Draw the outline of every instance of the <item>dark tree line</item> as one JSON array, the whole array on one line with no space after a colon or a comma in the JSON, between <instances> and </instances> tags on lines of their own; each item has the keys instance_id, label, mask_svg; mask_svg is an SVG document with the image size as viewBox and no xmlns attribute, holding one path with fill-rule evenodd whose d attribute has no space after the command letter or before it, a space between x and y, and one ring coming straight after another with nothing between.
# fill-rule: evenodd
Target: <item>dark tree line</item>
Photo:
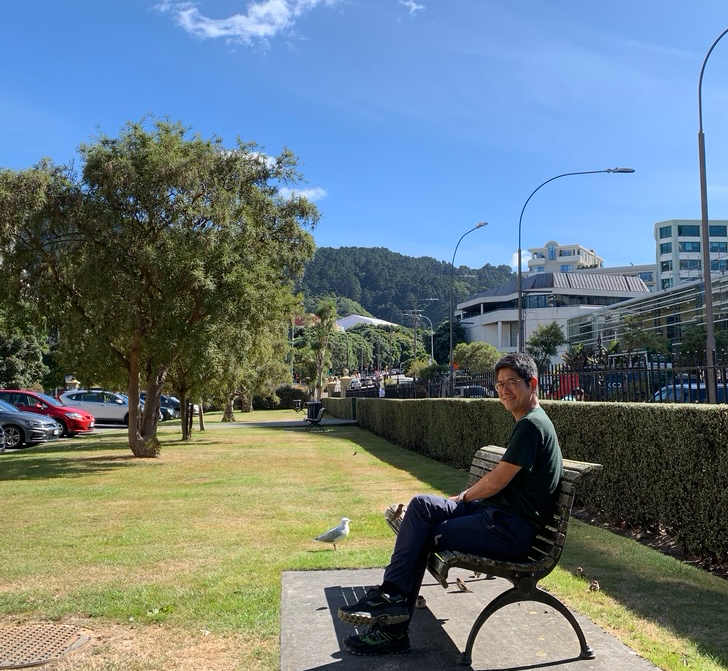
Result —
<instances>
[{"instance_id":1,"label":"dark tree line","mask_svg":"<svg viewBox=\"0 0 728 671\"><path fill-rule=\"evenodd\" d=\"M425 309L424 314L430 318L435 326L448 318L451 267L449 263L429 257L415 257L403 255L381 247L344 247L338 248L320 247L307 265L300 287L308 298L332 294L349 299L361 305L365 310L378 318L401 324L409 323L403 313L416 307ZM509 266L486 264L477 270L461 265L454 269L453 291L455 302L461 301L468 296L513 280L515 276ZM438 301L424 302L417 299L437 297Z\"/></svg>"}]
</instances>

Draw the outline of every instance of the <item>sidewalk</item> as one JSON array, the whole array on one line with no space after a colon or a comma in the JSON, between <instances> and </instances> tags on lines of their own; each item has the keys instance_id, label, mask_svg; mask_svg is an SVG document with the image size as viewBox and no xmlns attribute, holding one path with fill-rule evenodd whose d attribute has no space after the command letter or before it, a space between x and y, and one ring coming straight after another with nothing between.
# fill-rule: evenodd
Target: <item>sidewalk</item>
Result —
<instances>
[{"instance_id":1,"label":"sidewalk","mask_svg":"<svg viewBox=\"0 0 728 671\"><path fill-rule=\"evenodd\" d=\"M427 574L421 592L427 603L427 608L416 611L410 634L412 649L409 653L375 658L352 656L342 646L341 639L355 630L339 620L336 614L339 607L363 596L365 589L382 581L382 569L308 571L286 572L282 578L281 631L281 671L395 671L439 671L445 669L467 669L512 671L553 667L561 671L653 671L657 668L585 618L575 613L589 644L596 653L596 660L578 660L579 646L575 633L563 616L533 601L507 606L491 617L479 633L474 649L472 667L457 666L471 627L480 611L492 597L510 587L510 583L502 579L490 580L471 578L469 573L460 569L451 570L451 581L460 576L473 592L462 592L455 587L445 590Z\"/></svg>"}]
</instances>

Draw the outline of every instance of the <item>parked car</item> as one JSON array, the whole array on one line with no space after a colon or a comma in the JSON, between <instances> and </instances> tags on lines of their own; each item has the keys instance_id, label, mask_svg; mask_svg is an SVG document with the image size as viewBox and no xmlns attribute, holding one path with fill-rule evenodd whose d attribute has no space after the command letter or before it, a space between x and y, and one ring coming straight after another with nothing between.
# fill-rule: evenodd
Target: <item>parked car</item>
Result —
<instances>
[{"instance_id":1,"label":"parked car","mask_svg":"<svg viewBox=\"0 0 728 671\"><path fill-rule=\"evenodd\" d=\"M17 448L24 445L28 446L60 438L62 428L55 420L35 413L23 412L14 406L0 400L0 422L5 434L5 448Z\"/></svg>"},{"instance_id":2,"label":"parked car","mask_svg":"<svg viewBox=\"0 0 728 671\"><path fill-rule=\"evenodd\" d=\"M454 397L461 398L482 398L486 396L486 391L484 387L479 385L469 385L465 386L454 387Z\"/></svg>"},{"instance_id":3,"label":"parked car","mask_svg":"<svg viewBox=\"0 0 728 671\"><path fill-rule=\"evenodd\" d=\"M698 402L703 403L707 401L707 390L704 383L681 383L664 386L653 395L652 402L696 403ZM726 385L719 383L717 386L717 403L726 403Z\"/></svg>"},{"instance_id":4,"label":"parked car","mask_svg":"<svg viewBox=\"0 0 728 671\"><path fill-rule=\"evenodd\" d=\"M128 425L129 404L127 398L122 394L104 390L87 390L79 389L65 392L59 396L59 400L63 403L83 409L93 415L97 424L102 422L121 423Z\"/></svg>"},{"instance_id":5,"label":"parked car","mask_svg":"<svg viewBox=\"0 0 728 671\"><path fill-rule=\"evenodd\" d=\"M13 405L21 411L37 413L50 417L59 423L62 428L62 436L72 437L78 434L93 433L95 420L93 415L83 409L64 404L58 400L45 394L28 390L0 390L0 400Z\"/></svg>"},{"instance_id":6,"label":"parked car","mask_svg":"<svg viewBox=\"0 0 728 671\"><path fill-rule=\"evenodd\" d=\"M354 390L358 390L361 389L361 383L360 379L356 378L352 378L350 382L350 389Z\"/></svg>"},{"instance_id":7,"label":"parked car","mask_svg":"<svg viewBox=\"0 0 728 671\"><path fill-rule=\"evenodd\" d=\"M180 416L180 404L178 400L161 394L160 399L160 419L163 421L179 418ZM140 398L144 403L146 396L146 392L140 392Z\"/></svg>"},{"instance_id":8,"label":"parked car","mask_svg":"<svg viewBox=\"0 0 728 671\"><path fill-rule=\"evenodd\" d=\"M5 439L5 433L1 425L0 428L0 454L4 453L5 451L6 446Z\"/></svg>"}]
</instances>

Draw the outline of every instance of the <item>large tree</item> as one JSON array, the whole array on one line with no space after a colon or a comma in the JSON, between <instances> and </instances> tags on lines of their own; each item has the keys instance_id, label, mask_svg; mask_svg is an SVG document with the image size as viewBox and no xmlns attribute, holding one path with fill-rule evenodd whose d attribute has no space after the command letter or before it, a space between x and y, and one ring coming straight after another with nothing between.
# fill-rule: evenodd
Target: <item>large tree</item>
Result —
<instances>
[{"instance_id":1,"label":"large tree","mask_svg":"<svg viewBox=\"0 0 728 671\"><path fill-rule=\"evenodd\" d=\"M322 395L324 370L330 362L330 344L335 327L337 316L334 299L328 298L322 300L317 307L314 314L316 319L311 329L311 347L315 357L315 399L320 400Z\"/></svg>"},{"instance_id":2,"label":"large tree","mask_svg":"<svg viewBox=\"0 0 728 671\"><path fill-rule=\"evenodd\" d=\"M562 327L554 321L548 324L540 324L533 331L529 339L526 343L526 351L534 358L539 370L549 365L551 358L557 354L559 347L567 343Z\"/></svg>"},{"instance_id":3,"label":"large tree","mask_svg":"<svg viewBox=\"0 0 728 671\"><path fill-rule=\"evenodd\" d=\"M234 148L225 148L218 138L206 139L189 133L179 122L128 123L116 139L102 135L80 148L81 171L44 161L31 170L0 172L0 244L4 269L19 296L30 294L39 312L56 318L66 359L82 379L127 386L130 400L129 445L136 456L158 456L160 447L156 435L156 402L172 365L192 349L189 343L209 336L211 324L233 324L250 335L264 329L281 286L290 288L313 251L313 240L304 227L315 225L318 215L314 206L302 197L281 198L277 187L300 181L295 158L288 150L275 158L264 155L257 145L238 142ZM143 416L137 413L140 384L147 390Z\"/></svg>"},{"instance_id":4,"label":"large tree","mask_svg":"<svg viewBox=\"0 0 728 671\"><path fill-rule=\"evenodd\" d=\"M41 337L31 329L22 330L5 325L0 320L0 388L27 388L37 384L49 370L43 359L46 346Z\"/></svg>"},{"instance_id":5,"label":"large tree","mask_svg":"<svg viewBox=\"0 0 728 671\"><path fill-rule=\"evenodd\" d=\"M495 365L502 355L494 346L483 341L477 341L469 343L460 343L454 348L453 357L454 362L461 368L466 369L471 373L480 374L493 371Z\"/></svg>"}]
</instances>

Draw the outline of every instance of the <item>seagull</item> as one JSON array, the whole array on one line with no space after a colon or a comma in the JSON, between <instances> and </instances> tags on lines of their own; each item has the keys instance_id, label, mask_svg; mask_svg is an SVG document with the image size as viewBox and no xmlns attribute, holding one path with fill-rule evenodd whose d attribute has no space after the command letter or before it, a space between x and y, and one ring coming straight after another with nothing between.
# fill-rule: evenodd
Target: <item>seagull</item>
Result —
<instances>
[{"instance_id":1,"label":"seagull","mask_svg":"<svg viewBox=\"0 0 728 671\"><path fill-rule=\"evenodd\" d=\"M331 529L315 538L314 541L330 543L333 545L334 550L336 550L336 543L345 540L349 533L349 525L350 521L347 517L342 517L339 525Z\"/></svg>"}]
</instances>

